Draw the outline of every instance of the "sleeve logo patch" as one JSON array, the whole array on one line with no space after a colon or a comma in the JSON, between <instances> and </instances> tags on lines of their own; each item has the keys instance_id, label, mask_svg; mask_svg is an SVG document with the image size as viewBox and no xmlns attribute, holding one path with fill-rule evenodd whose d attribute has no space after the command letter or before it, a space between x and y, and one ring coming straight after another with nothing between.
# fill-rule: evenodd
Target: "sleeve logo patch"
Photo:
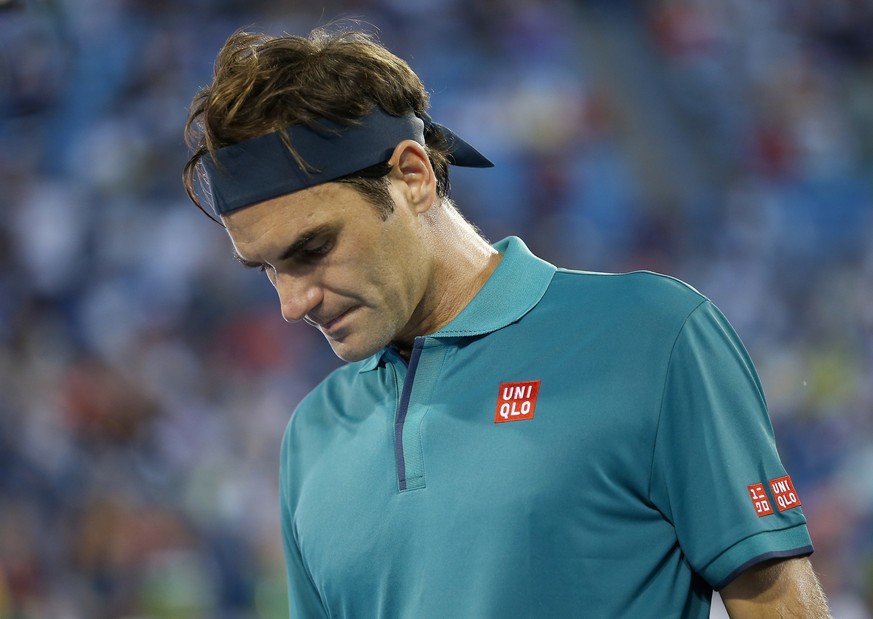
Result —
<instances>
[{"instance_id":1,"label":"sleeve logo patch","mask_svg":"<svg viewBox=\"0 0 873 619\"><path fill-rule=\"evenodd\" d=\"M541 380L523 382L505 383L500 383L494 422L499 423L530 419L534 417L536 402Z\"/></svg>"},{"instance_id":2,"label":"sleeve logo patch","mask_svg":"<svg viewBox=\"0 0 873 619\"><path fill-rule=\"evenodd\" d=\"M780 512L800 506L801 504L790 477L786 476L769 481L769 485L778 508Z\"/></svg>"},{"instance_id":3,"label":"sleeve logo patch","mask_svg":"<svg viewBox=\"0 0 873 619\"><path fill-rule=\"evenodd\" d=\"M775 513L771 506L764 487L765 486L761 483L751 485L747 486L754 507L758 516L761 517Z\"/></svg>"}]
</instances>

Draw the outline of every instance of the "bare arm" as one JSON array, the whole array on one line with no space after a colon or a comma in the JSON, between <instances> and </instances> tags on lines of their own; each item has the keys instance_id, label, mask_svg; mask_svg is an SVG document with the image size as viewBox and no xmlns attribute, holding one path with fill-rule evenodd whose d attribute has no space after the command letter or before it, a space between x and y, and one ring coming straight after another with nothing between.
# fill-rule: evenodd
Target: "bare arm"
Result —
<instances>
[{"instance_id":1,"label":"bare arm","mask_svg":"<svg viewBox=\"0 0 873 619\"><path fill-rule=\"evenodd\" d=\"M804 557L767 561L748 569L720 591L727 612L732 619L777 619L788 618L831 619L826 599L816 576L808 559Z\"/></svg>"}]
</instances>

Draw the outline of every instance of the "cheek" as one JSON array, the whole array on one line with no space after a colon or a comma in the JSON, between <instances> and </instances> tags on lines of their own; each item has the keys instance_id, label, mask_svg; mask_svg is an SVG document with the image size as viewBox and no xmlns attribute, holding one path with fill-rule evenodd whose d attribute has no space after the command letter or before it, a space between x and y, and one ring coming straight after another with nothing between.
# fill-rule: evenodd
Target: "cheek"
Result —
<instances>
[{"instance_id":1,"label":"cheek","mask_svg":"<svg viewBox=\"0 0 873 619\"><path fill-rule=\"evenodd\" d=\"M416 236L417 232L400 212L395 214L396 219L386 222L357 239L333 266L330 276L326 272L324 283L336 293L366 298L375 304L392 306L404 312L410 303L415 304L414 298L421 295L427 279L422 267L426 262L422 253L422 247Z\"/></svg>"},{"instance_id":2,"label":"cheek","mask_svg":"<svg viewBox=\"0 0 873 619\"><path fill-rule=\"evenodd\" d=\"M392 296L404 298L417 295L422 287L423 275L420 268L420 257L409 251L395 251L387 252L380 264L379 274L377 276L385 287L391 291Z\"/></svg>"}]
</instances>

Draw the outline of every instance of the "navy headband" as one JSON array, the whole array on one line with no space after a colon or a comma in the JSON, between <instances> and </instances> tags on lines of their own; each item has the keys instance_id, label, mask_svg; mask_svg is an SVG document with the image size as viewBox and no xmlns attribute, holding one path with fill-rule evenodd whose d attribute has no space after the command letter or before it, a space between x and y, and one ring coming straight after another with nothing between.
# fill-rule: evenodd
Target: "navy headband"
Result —
<instances>
[{"instance_id":1,"label":"navy headband","mask_svg":"<svg viewBox=\"0 0 873 619\"><path fill-rule=\"evenodd\" d=\"M295 125L285 132L291 144L308 167L301 167L288 149L279 131L217 149L214 159L208 154L202 159L213 199L214 208L218 214L225 214L256 203L343 177L388 160L399 142L409 138L424 146L426 129L435 128L443 132L449 147L448 162L454 165L469 167L490 167L494 164L448 129L432 122L428 116L423 120L411 112L404 116L392 116L377 106L373 112L361 119L358 125L345 126L325 120L318 121L325 130L319 131L304 125Z\"/></svg>"}]
</instances>

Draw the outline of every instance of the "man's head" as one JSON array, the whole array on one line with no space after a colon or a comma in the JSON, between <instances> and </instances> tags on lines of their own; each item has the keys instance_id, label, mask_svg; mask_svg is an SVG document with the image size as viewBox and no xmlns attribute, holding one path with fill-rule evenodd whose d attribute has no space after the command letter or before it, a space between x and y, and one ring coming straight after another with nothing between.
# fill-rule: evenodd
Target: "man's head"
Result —
<instances>
[{"instance_id":1,"label":"man's head","mask_svg":"<svg viewBox=\"0 0 873 619\"><path fill-rule=\"evenodd\" d=\"M219 149L270 133L281 132L296 125L318 130L325 121L344 127L354 125L378 108L390 115L399 117L410 113L426 119L429 97L420 79L405 62L392 54L364 33L344 31L335 33L319 28L306 37L292 36L279 37L241 32L234 34L225 44L216 59L213 82L201 90L193 101L186 126L186 137L194 152L184 171L185 187L192 200L202 208L196 189L198 168L205 158L214 157ZM384 178L388 167L381 162L336 180L347 181L385 213L391 210ZM438 196L445 197L447 192L450 140L437 126L424 131L426 149L437 179ZM284 143L301 168L308 170L311 163L293 147L293 137Z\"/></svg>"},{"instance_id":2,"label":"man's head","mask_svg":"<svg viewBox=\"0 0 873 619\"><path fill-rule=\"evenodd\" d=\"M321 330L341 359L354 360L369 356L391 342L405 348L416 335L432 332L450 320L456 308L446 301L460 297L444 276L447 269L456 272L460 230L476 236L447 200L447 164L486 167L493 164L445 127L431 122L427 114L428 96L421 81L406 64L363 33L315 31L308 37L234 34L218 55L213 82L196 94L186 126L186 136L194 152L183 173L188 196L202 209L195 186L204 180L214 208L228 232L240 262L264 270L279 294L283 316L290 321L304 320Z\"/></svg>"}]
</instances>

